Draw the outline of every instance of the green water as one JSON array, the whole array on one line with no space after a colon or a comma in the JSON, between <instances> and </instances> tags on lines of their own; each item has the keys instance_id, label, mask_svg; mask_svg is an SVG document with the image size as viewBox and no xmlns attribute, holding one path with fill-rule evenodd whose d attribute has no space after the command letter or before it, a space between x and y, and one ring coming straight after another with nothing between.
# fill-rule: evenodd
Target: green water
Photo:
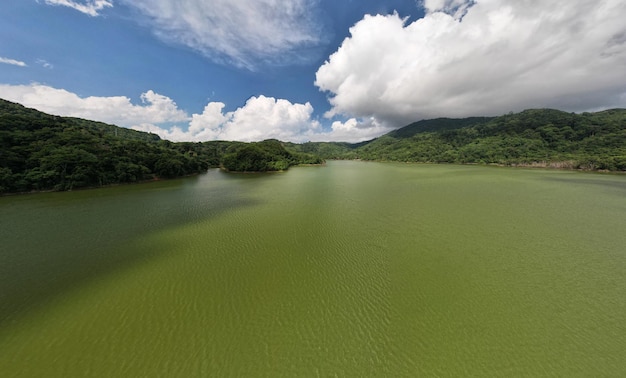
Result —
<instances>
[{"instance_id":1,"label":"green water","mask_svg":"<svg viewBox=\"0 0 626 378\"><path fill-rule=\"evenodd\" d=\"M0 198L0 373L4 377L52 377L341 376L626 376L626 176L471 166L444 166L341 162L331 162L325 167L298 167L286 173L263 175L229 175L215 170L195 178L104 189Z\"/></svg>"}]
</instances>

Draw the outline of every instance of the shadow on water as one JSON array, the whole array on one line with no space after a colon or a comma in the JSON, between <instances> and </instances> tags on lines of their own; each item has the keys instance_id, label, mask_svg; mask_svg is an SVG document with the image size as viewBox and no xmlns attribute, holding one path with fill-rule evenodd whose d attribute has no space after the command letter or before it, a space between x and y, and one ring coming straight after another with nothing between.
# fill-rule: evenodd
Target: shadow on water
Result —
<instances>
[{"instance_id":1,"label":"shadow on water","mask_svg":"<svg viewBox=\"0 0 626 378\"><path fill-rule=\"evenodd\" d=\"M125 244L145 235L210 219L237 208L256 205L257 201L250 199L247 185L238 185L238 179L214 170L204 175L185 179L109 188L60 193L50 193L0 198L0 330L15 322L22 316L38 308L66 291L132 265L148 261L167 251L123 248Z\"/></svg>"}]
</instances>

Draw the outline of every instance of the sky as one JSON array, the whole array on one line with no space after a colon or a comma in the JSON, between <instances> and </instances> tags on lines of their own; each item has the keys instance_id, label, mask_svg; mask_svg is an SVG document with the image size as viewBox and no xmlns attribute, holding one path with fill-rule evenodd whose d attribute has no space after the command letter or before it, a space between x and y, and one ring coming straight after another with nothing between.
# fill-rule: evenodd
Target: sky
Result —
<instances>
[{"instance_id":1,"label":"sky","mask_svg":"<svg viewBox=\"0 0 626 378\"><path fill-rule=\"evenodd\" d=\"M272 138L300 143L310 141L366 141L418 120L442 117L492 116L534 108L550 108L578 112L626 107L626 1L620 0L159 0L4 0L0 1L0 98L56 115L86 118L153 133L173 141L241 140L256 141Z\"/></svg>"}]
</instances>

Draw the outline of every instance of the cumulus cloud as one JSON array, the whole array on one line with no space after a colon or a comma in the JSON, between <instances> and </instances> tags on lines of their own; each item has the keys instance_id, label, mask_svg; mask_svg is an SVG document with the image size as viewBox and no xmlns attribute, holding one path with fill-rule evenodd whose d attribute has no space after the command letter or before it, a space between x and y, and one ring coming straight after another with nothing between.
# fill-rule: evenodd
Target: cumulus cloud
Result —
<instances>
[{"instance_id":1,"label":"cumulus cloud","mask_svg":"<svg viewBox=\"0 0 626 378\"><path fill-rule=\"evenodd\" d=\"M167 97L150 90L141 95L142 105L134 105L129 98L124 96L104 97L96 97L92 96L84 98L65 90L39 84L21 85L0 85L0 97L47 113L64 116L76 117L105 122L127 127L144 122L153 123L179 122L189 120L186 113L178 108L174 101Z\"/></svg>"},{"instance_id":2,"label":"cumulus cloud","mask_svg":"<svg viewBox=\"0 0 626 378\"><path fill-rule=\"evenodd\" d=\"M0 58L0 63L1 63L18 66L22 67L26 67L28 65L24 62L12 59L1 57Z\"/></svg>"},{"instance_id":3,"label":"cumulus cloud","mask_svg":"<svg viewBox=\"0 0 626 378\"><path fill-rule=\"evenodd\" d=\"M318 0L259 0L255 1L243 0L185 0L122 0L129 6L137 10L146 17L150 26L156 35L165 41L190 47L217 61L224 63L232 63L240 67L255 69L260 62L278 64L287 62L291 63L308 59L305 49L320 45L320 24L315 18Z\"/></svg>"},{"instance_id":4,"label":"cumulus cloud","mask_svg":"<svg viewBox=\"0 0 626 378\"><path fill-rule=\"evenodd\" d=\"M311 135L309 139L314 142L325 141L345 141L354 143L373 139L393 130L389 125L380 122L372 116L368 119L361 119L351 118L344 122L340 121L334 121L331 126L331 130Z\"/></svg>"},{"instance_id":5,"label":"cumulus cloud","mask_svg":"<svg viewBox=\"0 0 626 378\"><path fill-rule=\"evenodd\" d=\"M144 124L132 127L137 130L153 132L167 139L181 141L233 140L250 142L273 138L285 141L303 142L310 139L310 136L322 130L319 122L312 119L313 108L310 103L302 104L294 104L286 100L263 96L249 98L245 105L231 112L224 112L225 103L217 102L211 102L205 108L202 114L194 114L186 131L179 127L173 127L169 129L159 128L149 124Z\"/></svg>"},{"instance_id":6,"label":"cumulus cloud","mask_svg":"<svg viewBox=\"0 0 626 378\"><path fill-rule=\"evenodd\" d=\"M100 11L107 7L113 7L113 3L109 0L86 0L82 1L68 0L45 0L45 3L49 5L64 6L72 8L78 11L93 17L98 16Z\"/></svg>"},{"instance_id":7,"label":"cumulus cloud","mask_svg":"<svg viewBox=\"0 0 626 378\"><path fill-rule=\"evenodd\" d=\"M314 110L310 103L301 104L262 95L249 98L244 105L232 111L225 111L226 105L221 102L209 102L201 113L191 115L180 109L171 98L148 90L140 96L141 103L135 106L127 96L101 97L83 97L63 89L59 89L40 84L20 85L10 85L0 84L0 97L50 114L95 120L156 134L162 138L173 141L190 141L197 142L213 140L223 140L251 142L273 138L285 141L297 142L316 141L339 141L356 142L370 139L391 130L374 119L361 120L351 119L343 123L336 120L330 129L325 130L317 119L313 116Z\"/></svg>"},{"instance_id":8,"label":"cumulus cloud","mask_svg":"<svg viewBox=\"0 0 626 378\"><path fill-rule=\"evenodd\" d=\"M372 139L392 130L374 119L362 120L350 119L345 122L334 121L329 130L325 130L319 121L313 118L313 106L309 103L304 104L292 103L288 100L262 96L248 98L245 105L231 112L224 112L225 104L220 102L210 102L201 114L193 114L191 122L186 130L178 126L165 128L146 123L132 127L136 130L155 133L165 139L176 141L194 141L225 140L250 142L273 138L278 140L299 143L310 141L333 141L356 142Z\"/></svg>"},{"instance_id":9,"label":"cumulus cloud","mask_svg":"<svg viewBox=\"0 0 626 378\"><path fill-rule=\"evenodd\" d=\"M446 13L452 16L456 19L461 19L467 12L470 7L477 2L473 0L424 0L419 2L427 13L440 12Z\"/></svg>"},{"instance_id":10,"label":"cumulus cloud","mask_svg":"<svg viewBox=\"0 0 626 378\"><path fill-rule=\"evenodd\" d=\"M528 0L514 2L499 0L464 1L460 0L425 0L426 17L410 23L396 15L366 16L349 30L351 35L316 73L316 84L321 90L329 92L332 109L327 115L343 114L349 117L373 118L385 125L398 127L420 119L447 116L494 115L536 107L551 107L572 111L625 106L626 82L626 2L619 0L556 0L552 1Z\"/></svg>"}]
</instances>

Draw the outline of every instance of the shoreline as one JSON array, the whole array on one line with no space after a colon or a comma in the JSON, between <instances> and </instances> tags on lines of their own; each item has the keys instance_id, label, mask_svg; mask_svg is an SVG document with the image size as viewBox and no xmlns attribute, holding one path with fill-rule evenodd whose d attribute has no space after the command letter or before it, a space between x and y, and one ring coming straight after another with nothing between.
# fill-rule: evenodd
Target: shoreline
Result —
<instances>
[{"instance_id":1,"label":"shoreline","mask_svg":"<svg viewBox=\"0 0 626 378\"><path fill-rule=\"evenodd\" d=\"M616 174L621 175L626 174L626 170L611 170L601 169L579 168L572 166L560 164L564 162L544 162L522 163L512 163L508 164L498 163L461 163L439 162L404 161L398 160L370 160L358 158L353 159L329 159L327 160L342 161L355 161L368 162L391 163L416 164L447 165L476 166L511 168L532 169L539 169L565 171L589 173L593 173Z\"/></svg>"},{"instance_id":2,"label":"shoreline","mask_svg":"<svg viewBox=\"0 0 626 378\"><path fill-rule=\"evenodd\" d=\"M337 161L353 161L368 162L391 163L418 164L447 165L460 165L511 168L534 169L540 169L560 171L568 171L586 173L596 173L607 174L626 175L626 171L609 170L605 170L589 168L576 168L572 161L544 162L522 163L512 163L508 164L496 163L448 163L408 161L380 160L366 160L358 158L359 159L327 159ZM0 193L0 197L20 196L25 195L45 193L56 193L98 189L129 185L145 184L153 182L174 180L197 176L207 172L198 172L198 173L168 178L156 178L134 182L109 184L100 186L94 186L80 187L69 190L56 190L52 189L44 190L36 190L25 192L16 192ZM208 169L217 169L225 173L250 175L253 174L264 174L283 173L289 170L263 171L232 171L228 170L223 167L211 167ZM315 167L326 166L326 162L319 164L302 164L291 166L294 167Z\"/></svg>"},{"instance_id":3,"label":"shoreline","mask_svg":"<svg viewBox=\"0 0 626 378\"><path fill-rule=\"evenodd\" d=\"M58 193L78 191L88 190L109 188L121 186L144 184L163 181L169 181L186 178L198 176L207 172L208 171L185 175L169 178L161 178L157 177L150 179L142 180L133 182L115 183L98 186L91 186L79 187L68 190L56 190L52 189L42 190L34 190L26 192L14 192L0 193L0 197L18 196L35 194L52 193ZM219 167L209 167L209 169L214 169Z\"/></svg>"}]
</instances>

